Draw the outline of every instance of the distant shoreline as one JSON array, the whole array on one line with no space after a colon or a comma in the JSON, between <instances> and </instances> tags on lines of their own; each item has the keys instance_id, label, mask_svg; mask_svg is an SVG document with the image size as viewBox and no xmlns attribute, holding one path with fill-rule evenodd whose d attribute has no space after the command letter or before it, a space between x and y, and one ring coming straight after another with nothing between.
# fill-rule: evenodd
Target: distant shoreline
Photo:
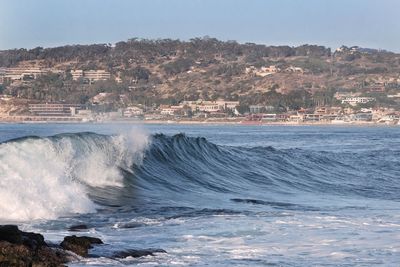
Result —
<instances>
[{"instance_id":1,"label":"distant shoreline","mask_svg":"<svg viewBox=\"0 0 400 267\"><path fill-rule=\"evenodd\" d=\"M7 120L0 120L0 124L149 124L178 125L184 125L188 126L193 125L224 125L247 126L336 126L340 127L349 126L351 127L356 126L386 127L400 126L400 125L393 123L389 124L385 123L369 122L354 122L342 123L320 122L264 122L242 121L222 121L218 120L212 121L200 121L184 120L180 121L170 120L112 120L94 121L92 122L88 121L66 120L48 120L50 121L42 120L33 121Z\"/></svg>"}]
</instances>

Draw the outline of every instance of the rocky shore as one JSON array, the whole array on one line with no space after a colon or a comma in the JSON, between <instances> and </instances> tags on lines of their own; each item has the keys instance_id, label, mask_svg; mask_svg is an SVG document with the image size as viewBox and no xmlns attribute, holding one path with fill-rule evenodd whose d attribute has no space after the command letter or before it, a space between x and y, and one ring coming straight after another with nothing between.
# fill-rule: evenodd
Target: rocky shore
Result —
<instances>
[{"instance_id":1,"label":"rocky shore","mask_svg":"<svg viewBox=\"0 0 400 267\"><path fill-rule=\"evenodd\" d=\"M17 225L0 225L0 267L52 267L65 266L69 262L78 260L82 257L88 257L90 249L97 245L104 245L103 241L99 238L86 236L78 236L74 235L65 237L63 241L58 245L50 244L46 243L45 239L41 234L29 232L24 232L18 229ZM156 253L166 253L166 251L161 249L144 249L142 250L129 249L122 251L115 251L111 257L115 259L131 257L153 256ZM104 255L93 255L99 257Z\"/></svg>"}]
</instances>

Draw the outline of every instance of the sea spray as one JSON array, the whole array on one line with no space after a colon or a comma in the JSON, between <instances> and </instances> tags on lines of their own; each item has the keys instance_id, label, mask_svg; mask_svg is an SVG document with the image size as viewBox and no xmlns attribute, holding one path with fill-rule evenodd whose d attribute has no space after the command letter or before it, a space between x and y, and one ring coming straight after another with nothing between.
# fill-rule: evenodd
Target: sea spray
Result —
<instances>
[{"instance_id":1,"label":"sea spray","mask_svg":"<svg viewBox=\"0 0 400 267\"><path fill-rule=\"evenodd\" d=\"M88 195L87 186L97 187L114 186L123 186L123 176L119 170L124 169L129 170L133 164L140 164L143 157L143 153L149 142L148 136L142 132L138 131L112 136L106 136L89 133L73 134L63 134L45 138L29 137L0 144L0 220L23 221L39 219L51 219L70 214L95 212L96 206Z\"/></svg>"}]
</instances>

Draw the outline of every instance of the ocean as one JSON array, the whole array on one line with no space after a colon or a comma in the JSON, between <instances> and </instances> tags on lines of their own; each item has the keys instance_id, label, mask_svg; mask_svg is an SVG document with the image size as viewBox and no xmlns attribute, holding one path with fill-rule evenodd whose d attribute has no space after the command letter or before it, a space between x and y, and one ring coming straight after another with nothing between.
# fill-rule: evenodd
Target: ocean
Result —
<instances>
[{"instance_id":1,"label":"ocean","mask_svg":"<svg viewBox=\"0 0 400 267\"><path fill-rule=\"evenodd\" d=\"M68 264L68 266L349 266L400 266L400 127L272 126L194 125L68 124L0 124L0 224L15 223L22 229L42 233L48 241L59 243L67 234L89 235L101 238L106 245L96 246L90 253L91 257ZM167 252L139 258L114 259L111 255L116 251L148 248L163 249ZM89 228L78 233L68 231L69 226L84 224Z\"/></svg>"}]
</instances>

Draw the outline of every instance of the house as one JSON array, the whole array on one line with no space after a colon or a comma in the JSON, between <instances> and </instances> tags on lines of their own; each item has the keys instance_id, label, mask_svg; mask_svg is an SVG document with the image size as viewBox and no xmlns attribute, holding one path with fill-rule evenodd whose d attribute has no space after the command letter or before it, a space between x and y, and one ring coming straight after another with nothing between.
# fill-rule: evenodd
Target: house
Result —
<instances>
[{"instance_id":1,"label":"house","mask_svg":"<svg viewBox=\"0 0 400 267\"><path fill-rule=\"evenodd\" d=\"M72 116L76 115L77 111L84 109L84 106L79 104L67 104L49 103L46 103L42 104L29 104L29 111L33 114L39 116L52 116L59 117L68 116Z\"/></svg>"},{"instance_id":2,"label":"house","mask_svg":"<svg viewBox=\"0 0 400 267\"><path fill-rule=\"evenodd\" d=\"M355 113L357 114L353 114L350 116L351 120L356 121L372 121L373 114L371 113Z\"/></svg>"},{"instance_id":3,"label":"house","mask_svg":"<svg viewBox=\"0 0 400 267\"><path fill-rule=\"evenodd\" d=\"M321 120L323 116L324 115L318 114L304 114L304 121L312 122L316 122Z\"/></svg>"},{"instance_id":4,"label":"house","mask_svg":"<svg viewBox=\"0 0 400 267\"><path fill-rule=\"evenodd\" d=\"M104 92L102 92L91 98L91 102L94 104L106 104L111 103L113 102L113 98L114 94L112 93Z\"/></svg>"},{"instance_id":5,"label":"house","mask_svg":"<svg viewBox=\"0 0 400 267\"><path fill-rule=\"evenodd\" d=\"M285 72L294 73L299 73L303 74L304 72L302 68L298 67L291 66L287 68L286 67Z\"/></svg>"},{"instance_id":6,"label":"house","mask_svg":"<svg viewBox=\"0 0 400 267\"><path fill-rule=\"evenodd\" d=\"M256 76L263 77L270 75L271 75L280 71L281 70L274 65L272 65L268 67L262 66L264 67L257 68L253 66L248 67L247 66L245 70L246 74L252 74Z\"/></svg>"},{"instance_id":7,"label":"house","mask_svg":"<svg viewBox=\"0 0 400 267\"><path fill-rule=\"evenodd\" d=\"M261 121L266 122L272 122L277 121L277 114L263 114L261 120Z\"/></svg>"},{"instance_id":8,"label":"house","mask_svg":"<svg viewBox=\"0 0 400 267\"><path fill-rule=\"evenodd\" d=\"M206 101L197 106L197 110L201 112L217 112L221 110L221 106L213 101Z\"/></svg>"},{"instance_id":9,"label":"house","mask_svg":"<svg viewBox=\"0 0 400 267\"><path fill-rule=\"evenodd\" d=\"M183 106L175 106L161 105L160 108L161 111L160 112L161 115L173 116L183 109Z\"/></svg>"},{"instance_id":10,"label":"house","mask_svg":"<svg viewBox=\"0 0 400 267\"><path fill-rule=\"evenodd\" d=\"M190 107L192 111L203 112L212 112L223 111L227 111L229 110L234 111L239 104L240 104L239 101L226 101L222 99L219 99L215 101L205 101L201 99L199 99L195 101L183 101L180 105L181 109L184 106Z\"/></svg>"},{"instance_id":11,"label":"house","mask_svg":"<svg viewBox=\"0 0 400 267\"><path fill-rule=\"evenodd\" d=\"M288 119L288 121L295 122L302 122L304 118L304 116L302 115L296 115L292 114L294 115L290 115Z\"/></svg>"},{"instance_id":12,"label":"house","mask_svg":"<svg viewBox=\"0 0 400 267\"><path fill-rule=\"evenodd\" d=\"M239 107L239 101L227 101L220 99L214 102L219 105L220 109L225 111L228 110L235 110L238 105Z\"/></svg>"},{"instance_id":13,"label":"house","mask_svg":"<svg viewBox=\"0 0 400 267\"><path fill-rule=\"evenodd\" d=\"M0 95L0 100L7 101L11 100L14 98L10 95L2 94L4 95Z\"/></svg>"},{"instance_id":14,"label":"house","mask_svg":"<svg viewBox=\"0 0 400 267\"><path fill-rule=\"evenodd\" d=\"M255 114L262 113L264 110L264 106L262 105L250 105L249 108L249 110L251 114Z\"/></svg>"},{"instance_id":15,"label":"house","mask_svg":"<svg viewBox=\"0 0 400 267\"><path fill-rule=\"evenodd\" d=\"M132 106L125 108L123 111L123 116L126 117L134 117L143 115L143 109L133 106Z\"/></svg>"},{"instance_id":16,"label":"house","mask_svg":"<svg viewBox=\"0 0 400 267\"><path fill-rule=\"evenodd\" d=\"M77 80L81 78L84 79L88 80L89 82L93 82L103 80L109 80L111 77L111 73L104 70L86 70L88 71L81 70L77 69L79 70L71 70L71 73L73 80Z\"/></svg>"},{"instance_id":17,"label":"house","mask_svg":"<svg viewBox=\"0 0 400 267\"><path fill-rule=\"evenodd\" d=\"M16 67L12 68L5 68L0 71L1 75L3 78L3 82L6 81L11 81L11 82L19 80L30 79L36 79L40 76L49 73L49 72L54 73L62 73L62 71L48 68L32 67Z\"/></svg>"},{"instance_id":18,"label":"house","mask_svg":"<svg viewBox=\"0 0 400 267\"><path fill-rule=\"evenodd\" d=\"M375 101L375 98L369 97L347 97L342 100L342 104L347 103L353 106L360 104L364 104L370 102Z\"/></svg>"}]
</instances>

